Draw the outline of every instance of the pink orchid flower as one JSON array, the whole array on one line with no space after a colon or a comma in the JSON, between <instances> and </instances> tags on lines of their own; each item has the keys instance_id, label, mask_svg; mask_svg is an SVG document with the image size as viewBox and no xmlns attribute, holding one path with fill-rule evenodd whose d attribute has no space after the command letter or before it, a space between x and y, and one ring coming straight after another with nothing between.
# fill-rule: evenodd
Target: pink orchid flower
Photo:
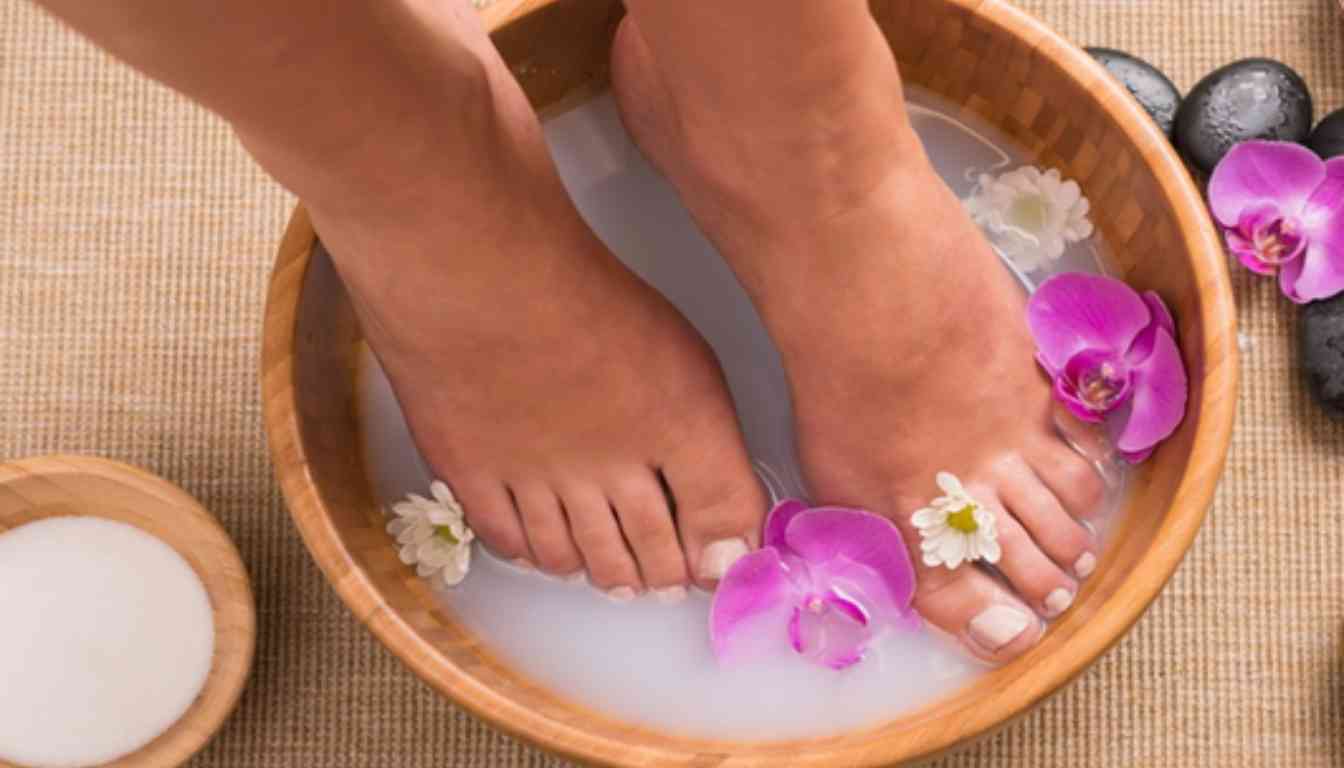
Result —
<instances>
[{"instance_id":1,"label":"pink orchid flower","mask_svg":"<svg viewBox=\"0 0 1344 768\"><path fill-rule=\"evenodd\" d=\"M753 629L786 633L791 649L807 658L834 669L843 669L860 661L874 639L890 626L919 626L919 621L911 606L916 578L904 540L892 522L866 511L833 507L809 508L799 500L784 500L772 510L766 520L763 547L738 559L721 580L711 606L710 629L712 646L717 657L725 661L737 656Z\"/></svg>"},{"instance_id":2,"label":"pink orchid flower","mask_svg":"<svg viewBox=\"0 0 1344 768\"><path fill-rule=\"evenodd\" d=\"M1133 464L1148 458L1158 443L1171 435L1183 419L1189 389L1186 371L1176 343L1174 320L1160 297L1151 290L1141 295L1122 282L1105 276L1067 272L1045 281L1028 302L1027 319L1038 349L1037 360L1054 381L1054 394L1079 420L1108 424L1117 452Z\"/></svg>"},{"instance_id":3,"label":"pink orchid flower","mask_svg":"<svg viewBox=\"0 0 1344 768\"><path fill-rule=\"evenodd\" d=\"M1278 275L1281 291L1296 304L1330 297L1344 290L1344 156L1323 161L1309 149L1291 142L1250 141L1235 145L1217 165L1208 184L1209 209L1223 229L1229 249L1248 269L1263 275Z\"/></svg>"}]
</instances>

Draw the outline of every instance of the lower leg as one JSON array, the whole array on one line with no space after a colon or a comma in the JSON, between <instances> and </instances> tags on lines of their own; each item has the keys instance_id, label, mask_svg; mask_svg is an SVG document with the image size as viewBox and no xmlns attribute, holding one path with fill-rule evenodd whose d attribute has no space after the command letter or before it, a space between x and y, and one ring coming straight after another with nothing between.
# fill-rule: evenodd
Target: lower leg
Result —
<instances>
[{"instance_id":1,"label":"lower leg","mask_svg":"<svg viewBox=\"0 0 1344 768\"><path fill-rule=\"evenodd\" d=\"M480 537L503 555L530 560L555 573L586 567L595 584L628 595L626 588L678 589L690 579L711 581L717 564L704 551L717 541L754 540L765 500L749 465L720 372L707 347L670 305L622 266L584 224L567 196L544 144L539 124L519 87L469 12L443 15L438 4L424 10L432 51L458 50L477 64L429 90L440 107L423 108L421 94L396 111L413 125L410 142L379 152L390 202L374 213L350 209L343 198L312 204L313 220L334 253L375 351L387 369L421 449L433 467L453 485Z\"/></svg>"},{"instance_id":2,"label":"lower leg","mask_svg":"<svg viewBox=\"0 0 1344 768\"><path fill-rule=\"evenodd\" d=\"M960 475L979 498L998 511L1007 588L974 568L922 570L916 604L931 622L965 639L974 652L989 659L1009 658L1035 643L1042 629L1037 614L1050 616L1065 608L1077 588L1077 564L1095 545L1074 516L1092 511L1100 481L1053 435L1048 388L1036 370L1023 316L1024 297L928 162L908 120L894 58L862 0L813 3L802 0L743 0L711 7L629 0L630 18L619 32L613 63L614 86L627 124L641 146L677 186L686 204L748 288L783 354L792 384L804 470L819 502L861 504L896 519L910 544L919 545L908 515L935 494L934 473L945 469Z\"/></svg>"},{"instance_id":3,"label":"lower leg","mask_svg":"<svg viewBox=\"0 0 1344 768\"><path fill-rule=\"evenodd\" d=\"M751 471L720 374L709 350L671 306L622 266L583 223L563 189L530 106L465 1L448 2L383 4L379 24L364 33L392 41L396 66L345 96L364 121L353 125L343 110L315 109L309 116L313 137L301 141L263 120L234 123L244 143L267 169L304 199L350 293L370 344L389 374L414 435L430 466L453 487L481 539L503 556L527 560L558 574L585 568L596 585L621 595L647 588L677 590L709 565L701 553L715 540L752 537L765 503Z\"/></svg>"}]
</instances>

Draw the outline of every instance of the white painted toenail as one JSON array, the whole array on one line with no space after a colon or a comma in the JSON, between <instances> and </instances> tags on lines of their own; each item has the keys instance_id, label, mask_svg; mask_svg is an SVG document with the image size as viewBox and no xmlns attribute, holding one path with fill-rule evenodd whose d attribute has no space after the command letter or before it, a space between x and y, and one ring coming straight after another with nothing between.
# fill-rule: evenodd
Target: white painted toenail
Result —
<instances>
[{"instance_id":1,"label":"white painted toenail","mask_svg":"<svg viewBox=\"0 0 1344 768\"><path fill-rule=\"evenodd\" d=\"M1096 557L1090 552L1086 552L1076 560L1074 567L1075 574L1080 578L1086 578L1092 574L1096 566Z\"/></svg>"},{"instance_id":2,"label":"white painted toenail","mask_svg":"<svg viewBox=\"0 0 1344 768\"><path fill-rule=\"evenodd\" d=\"M684 600L687 596L687 592L685 588L681 586L673 586L665 588L655 589L654 594L658 601L665 604L675 604Z\"/></svg>"},{"instance_id":3,"label":"white painted toenail","mask_svg":"<svg viewBox=\"0 0 1344 768\"><path fill-rule=\"evenodd\" d=\"M625 586L621 586L612 589L607 592L608 597L613 601L623 603L632 601L635 596L635 592L631 587Z\"/></svg>"},{"instance_id":4,"label":"white painted toenail","mask_svg":"<svg viewBox=\"0 0 1344 768\"><path fill-rule=\"evenodd\" d=\"M747 544L743 538L720 539L710 543L705 548L700 559L698 571L701 578L707 580L718 580L726 573L730 566L749 551Z\"/></svg>"},{"instance_id":5,"label":"white painted toenail","mask_svg":"<svg viewBox=\"0 0 1344 768\"><path fill-rule=\"evenodd\" d=\"M566 582L574 584L583 583L587 581L586 572L582 570L579 570L562 577Z\"/></svg>"},{"instance_id":6,"label":"white painted toenail","mask_svg":"<svg viewBox=\"0 0 1344 768\"><path fill-rule=\"evenodd\" d=\"M971 620L968 630L971 638L985 650L993 652L1009 644L1023 633L1032 622L1032 617L1018 609L997 604L985 610Z\"/></svg>"},{"instance_id":7,"label":"white painted toenail","mask_svg":"<svg viewBox=\"0 0 1344 768\"><path fill-rule=\"evenodd\" d=\"M1065 588L1057 588L1050 593L1045 599L1044 604L1049 616L1053 618L1065 612L1073 602L1074 594Z\"/></svg>"}]
</instances>

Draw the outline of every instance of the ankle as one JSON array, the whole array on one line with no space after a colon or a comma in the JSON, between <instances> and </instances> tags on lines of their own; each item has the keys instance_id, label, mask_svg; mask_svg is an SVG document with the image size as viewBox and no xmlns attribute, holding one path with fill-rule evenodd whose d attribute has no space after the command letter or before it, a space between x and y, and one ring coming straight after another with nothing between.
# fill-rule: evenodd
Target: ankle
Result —
<instances>
[{"instance_id":1,"label":"ankle","mask_svg":"<svg viewBox=\"0 0 1344 768\"><path fill-rule=\"evenodd\" d=\"M349 90L334 95L323 88L297 94L308 102L298 117L287 121L241 117L230 121L241 143L265 170L312 208L322 208L334 216L396 219L410 209L422 216L429 197L442 198L445 191L465 188L464 180L526 177L547 158L540 130L522 92L493 48L482 52L464 44L449 45L439 57L443 66L428 72L416 70L414 53L399 51L384 52L384 70L376 85L363 89L359 103L349 102ZM478 197L491 191L479 187L463 191ZM427 102L425 94L439 94Z\"/></svg>"},{"instance_id":2,"label":"ankle","mask_svg":"<svg viewBox=\"0 0 1344 768\"><path fill-rule=\"evenodd\" d=\"M979 322L1015 310L1021 294L952 192L923 159L892 169L885 180L839 215L810 219L802 215L757 231L751 244L735 244L734 264L787 358L830 360L836 367L868 362L873 354L886 355L894 348L908 351L928 348L931 335L953 332L983 337ZM863 339L856 349L847 349L816 329L845 329L845 339ZM945 286L955 284L958 300L949 303ZM920 368L918 360L909 360L911 370Z\"/></svg>"}]
</instances>

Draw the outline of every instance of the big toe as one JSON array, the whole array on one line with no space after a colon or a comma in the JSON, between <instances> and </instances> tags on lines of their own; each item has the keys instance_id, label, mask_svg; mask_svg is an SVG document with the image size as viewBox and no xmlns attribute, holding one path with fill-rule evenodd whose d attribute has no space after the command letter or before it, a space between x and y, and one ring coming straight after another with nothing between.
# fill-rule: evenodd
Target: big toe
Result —
<instances>
[{"instance_id":1,"label":"big toe","mask_svg":"<svg viewBox=\"0 0 1344 768\"><path fill-rule=\"evenodd\" d=\"M764 489L756 476L742 447L727 440L718 450L705 450L697 457L673 462L661 468L674 503L677 525L692 578L702 587L712 588L736 559L759 545L761 527L768 503Z\"/></svg>"},{"instance_id":2,"label":"big toe","mask_svg":"<svg viewBox=\"0 0 1344 768\"><path fill-rule=\"evenodd\" d=\"M1036 645L1044 631L1044 625L1038 616L1015 595L989 574L975 567L964 565L954 570L938 567L921 566L914 606L927 622L956 638L974 655L990 663L1004 663Z\"/></svg>"}]
</instances>

